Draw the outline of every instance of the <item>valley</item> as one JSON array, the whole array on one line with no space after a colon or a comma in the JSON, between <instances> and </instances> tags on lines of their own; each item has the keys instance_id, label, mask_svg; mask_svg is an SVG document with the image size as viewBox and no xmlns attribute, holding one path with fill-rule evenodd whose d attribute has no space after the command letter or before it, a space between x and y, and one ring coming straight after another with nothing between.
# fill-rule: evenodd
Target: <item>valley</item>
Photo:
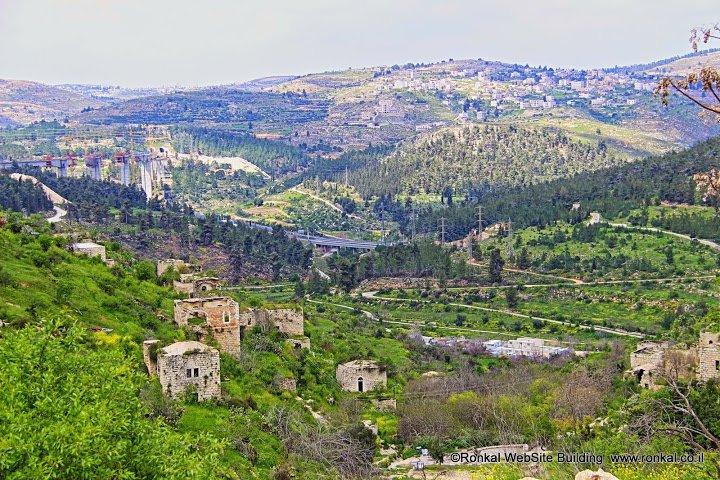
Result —
<instances>
[{"instance_id":1,"label":"valley","mask_svg":"<svg viewBox=\"0 0 720 480\"><path fill-rule=\"evenodd\" d=\"M453 59L273 76L208 86L144 87L0 80L0 372L0 477L11 479L127 478L208 479L658 480L719 478L720 455L720 143L716 94L718 49L699 50L643 64L602 68L561 68L481 59ZM615 455L638 452L660 461L624 461ZM488 452L501 452L503 459L487 460Z\"/></svg>"}]
</instances>

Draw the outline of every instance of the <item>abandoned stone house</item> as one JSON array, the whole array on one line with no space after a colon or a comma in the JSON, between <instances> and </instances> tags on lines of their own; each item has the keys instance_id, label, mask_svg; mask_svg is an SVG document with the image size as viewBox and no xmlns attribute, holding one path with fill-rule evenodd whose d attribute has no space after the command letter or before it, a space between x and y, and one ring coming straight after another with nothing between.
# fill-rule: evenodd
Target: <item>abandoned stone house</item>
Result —
<instances>
[{"instance_id":1,"label":"abandoned stone house","mask_svg":"<svg viewBox=\"0 0 720 480\"><path fill-rule=\"evenodd\" d=\"M143 341L143 355L149 374L158 376L164 394L173 398L177 398L184 394L190 387L194 387L199 401L220 397L221 393L220 384L220 360L218 350L199 342L193 341L176 342L163 348L157 348L158 340Z\"/></svg>"},{"instance_id":2,"label":"abandoned stone house","mask_svg":"<svg viewBox=\"0 0 720 480\"><path fill-rule=\"evenodd\" d=\"M698 363L697 378L701 381L707 381L714 378L719 380L720 376L720 334L717 333L703 332L700 336L698 347Z\"/></svg>"},{"instance_id":3,"label":"abandoned stone house","mask_svg":"<svg viewBox=\"0 0 720 480\"><path fill-rule=\"evenodd\" d=\"M238 303L229 297L206 297L204 298L190 298L182 300L175 300L174 313L175 323L180 326L186 326L196 333L201 342L205 339L207 335L212 335L218 343L223 351L232 354L238 353L240 348L240 316Z\"/></svg>"},{"instance_id":4,"label":"abandoned stone house","mask_svg":"<svg viewBox=\"0 0 720 480\"><path fill-rule=\"evenodd\" d=\"M246 331L257 325L262 327L273 328L291 337L288 341L296 348L309 348L309 340L304 336L304 312L290 309L249 309L241 313L237 302L229 297L217 297L190 298L183 300L176 300L174 314L175 323L180 326L186 326L196 333L202 342L210 334L216 339L222 351L232 354L237 354L240 349L240 343Z\"/></svg>"},{"instance_id":5,"label":"abandoned stone house","mask_svg":"<svg viewBox=\"0 0 720 480\"><path fill-rule=\"evenodd\" d=\"M240 314L240 325L243 330L249 329L257 325L275 328L279 331L289 336L300 336L304 335L304 314L302 310L298 311L291 309L249 309Z\"/></svg>"},{"instance_id":6,"label":"abandoned stone house","mask_svg":"<svg viewBox=\"0 0 720 480\"><path fill-rule=\"evenodd\" d=\"M158 260L156 267L156 273L158 277L162 276L165 272L172 268L178 271L178 272L182 272L189 268L188 264L184 260L176 259L166 259L164 260Z\"/></svg>"},{"instance_id":7,"label":"abandoned stone house","mask_svg":"<svg viewBox=\"0 0 720 480\"><path fill-rule=\"evenodd\" d=\"M671 346L670 342L649 342L640 342L637 346L636 350L631 353L630 362L630 371L642 387L647 388L655 388L657 382L665 372L664 365L665 357Z\"/></svg>"},{"instance_id":8,"label":"abandoned stone house","mask_svg":"<svg viewBox=\"0 0 720 480\"><path fill-rule=\"evenodd\" d=\"M176 292L187 294L191 296L206 293L217 289L220 285L220 280L215 277L200 277L193 274L180 274L180 281L173 281L173 287Z\"/></svg>"},{"instance_id":9,"label":"abandoned stone house","mask_svg":"<svg viewBox=\"0 0 720 480\"><path fill-rule=\"evenodd\" d=\"M336 371L336 379L343 390L351 392L363 392L370 391L380 386L385 386L387 383L387 376L386 371L379 366L376 362L369 360L356 360L338 365Z\"/></svg>"},{"instance_id":10,"label":"abandoned stone house","mask_svg":"<svg viewBox=\"0 0 720 480\"><path fill-rule=\"evenodd\" d=\"M636 350L631 353L630 361L631 365L629 373L632 373L642 387L654 389L659 388L663 378L679 378L688 379L695 378L701 381L706 381L712 378L720 378L720 334L705 332L700 334L699 342L696 347L682 348L666 341L662 342L654 342L648 341L639 343Z\"/></svg>"},{"instance_id":11,"label":"abandoned stone house","mask_svg":"<svg viewBox=\"0 0 720 480\"><path fill-rule=\"evenodd\" d=\"M72 251L77 254L84 255L90 257L99 257L103 262L107 262L106 249L104 246L90 241L82 241L84 242L74 243L71 246Z\"/></svg>"}]
</instances>

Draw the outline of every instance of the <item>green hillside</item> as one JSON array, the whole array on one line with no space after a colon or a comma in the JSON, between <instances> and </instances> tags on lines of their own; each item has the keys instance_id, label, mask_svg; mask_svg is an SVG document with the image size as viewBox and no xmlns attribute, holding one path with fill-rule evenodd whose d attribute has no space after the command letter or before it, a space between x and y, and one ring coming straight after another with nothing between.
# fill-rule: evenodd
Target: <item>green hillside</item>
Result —
<instances>
[{"instance_id":1,"label":"green hillside","mask_svg":"<svg viewBox=\"0 0 720 480\"><path fill-rule=\"evenodd\" d=\"M448 187L461 191L482 185L513 187L533 184L612 166L627 161L626 157L612 154L602 140L592 145L575 141L560 131L546 128L522 128L500 125L476 125L442 130L405 144L377 164L371 164L352 174L351 181L363 194L411 193L438 193Z\"/></svg>"}]
</instances>

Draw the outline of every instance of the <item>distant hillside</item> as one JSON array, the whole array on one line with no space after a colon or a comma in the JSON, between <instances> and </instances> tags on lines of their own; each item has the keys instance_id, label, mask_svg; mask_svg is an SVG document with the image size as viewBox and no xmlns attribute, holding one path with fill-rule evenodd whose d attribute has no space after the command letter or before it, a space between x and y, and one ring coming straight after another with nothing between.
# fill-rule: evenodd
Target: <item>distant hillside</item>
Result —
<instances>
[{"instance_id":1,"label":"distant hillside","mask_svg":"<svg viewBox=\"0 0 720 480\"><path fill-rule=\"evenodd\" d=\"M234 86L240 89L250 91L258 91L269 88L282 83L290 81L296 78L296 76L272 76L268 77L263 77L240 83Z\"/></svg>"},{"instance_id":2,"label":"distant hillside","mask_svg":"<svg viewBox=\"0 0 720 480\"><path fill-rule=\"evenodd\" d=\"M411 193L439 193L447 187L465 191L469 188L483 185L511 187L528 185L623 163L628 158L611 153L602 141L592 145L571 140L564 132L547 128L523 128L501 125L476 125L447 129L427 135L403 145L395 152L376 163L368 165L352 174L351 180L364 194Z\"/></svg>"},{"instance_id":3,"label":"distant hillside","mask_svg":"<svg viewBox=\"0 0 720 480\"><path fill-rule=\"evenodd\" d=\"M322 72L296 76L271 76L237 84L201 88L153 89L124 89L120 87L71 84L53 87L27 82L4 82L0 88L0 126L22 125L39 118L67 118L80 124L103 125L143 124L202 127L237 136L251 135L289 144L308 155L337 158L344 152L407 142L420 135L455 126L492 123L524 126L550 126L566 133L570 139L591 144L601 141L612 151L637 158L695 144L720 133L720 125L698 120L698 106L676 95L667 107L652 93L661 77L668 73L685 73L701 64L720 65L720 51L710 50L643 64L612 68L582 70L545 66L532 66L481 59L445 60L433 63L410 63ZM539 180L547 179L544 169Z\"/></svg>"},{"instance_id":4,"label":"distant hillside","mask_svg":"<svg viewBox=\"0 0 720 480\"><path fill-rule=\"evenodd\" d=\"M131 123L166 124L189 123L216 123L243 124L243 128L250 129L250 124L283 129L292 124L324 119L327 114L327 102L299 95L287 95L268 93L254 93L226 87L214 87L195 91L179 92L130 100L76 116L75 120L85 123L96 124Z\"/></svg>"},{"instance_id":5,"label":"distant hillside","mask_svg":"<svg viewBox=\"0 0 720 480\"><path fill-rule=\"evenodd\" d=\"M720 52L720 48L713 48L684 54L666 58L651 62L639 64L619 66L603 69L607 72L646 72L666 68L666 67L671 68L673 64L685 62L694 62L702 60L708 57L711 57Z\"/></svg>"},{"instance_id":6,"label":"distant hillside","mask_svg":"<svg viewBox=\"0 0 720 480\"><path fill-rule=\"evenodd\" d=\"M106 104L102 101L59 88L34 82L14 80L0 80L0 125L26 124L41 120L61 120L66 117L76 114L87 108L96 108Z\"/></svg>"},{"instance_id":7,"label":"distant hillside","mask_svg":"<svg viewBox=\"0 0 720 480\"><path fill-rule=\"evenodd\" d=\"M652 64L645 71L650 74L671 75L686 75L691 72L696 72L704 66L710 66L716 68L720 67L720 49L712 49L680 57L672 60L665 63L656 65Z\"/></svg>"},{"instance_id":8,"label":"distant hillside","mask_svg":"<svg viewBox=\"0 0 720 480\"><path fill-rule=\"evenodd\" d=\"M700 202L693 179L694 174L706 172L713 168L720 168L720 139L716 138L699 144L685 151L652 157L624 165L619 165L594 171L588 171L569 177L525 187L511 188L501 192L477 192L478 201L483 207L483 215L486 222L492 223L510 218L517 227L546 225L557 220L576 222L586 219L590 211L599 211L608 218L625 215L635 208L663 201L678 203L693 204ZM418 213L418 232L435 232L441 215L448 219L447 238L460 238L477 225L477 202L456 205L454 209L442 209L431 206L424 207ZM572 207L577 203L581 206L577 210Z\"/></svg>"}]
</instances>

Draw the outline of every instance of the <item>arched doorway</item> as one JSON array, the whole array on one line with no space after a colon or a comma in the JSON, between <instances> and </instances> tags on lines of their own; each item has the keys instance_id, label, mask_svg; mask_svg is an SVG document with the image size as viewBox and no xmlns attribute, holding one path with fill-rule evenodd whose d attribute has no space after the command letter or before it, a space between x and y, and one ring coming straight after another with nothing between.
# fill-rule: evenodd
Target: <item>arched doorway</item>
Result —
<instances>
[{"instance_id":1,"label":"arched doorway","mask_svg":"<svg viewBox=\"0 0 720 480\"><path fill-rule=\"evenodd\" d=\"M359 392L363 392L364 390L364 381L363 377L358 377L357 383L358 391Z\"/></svg>"}]
</instances>

